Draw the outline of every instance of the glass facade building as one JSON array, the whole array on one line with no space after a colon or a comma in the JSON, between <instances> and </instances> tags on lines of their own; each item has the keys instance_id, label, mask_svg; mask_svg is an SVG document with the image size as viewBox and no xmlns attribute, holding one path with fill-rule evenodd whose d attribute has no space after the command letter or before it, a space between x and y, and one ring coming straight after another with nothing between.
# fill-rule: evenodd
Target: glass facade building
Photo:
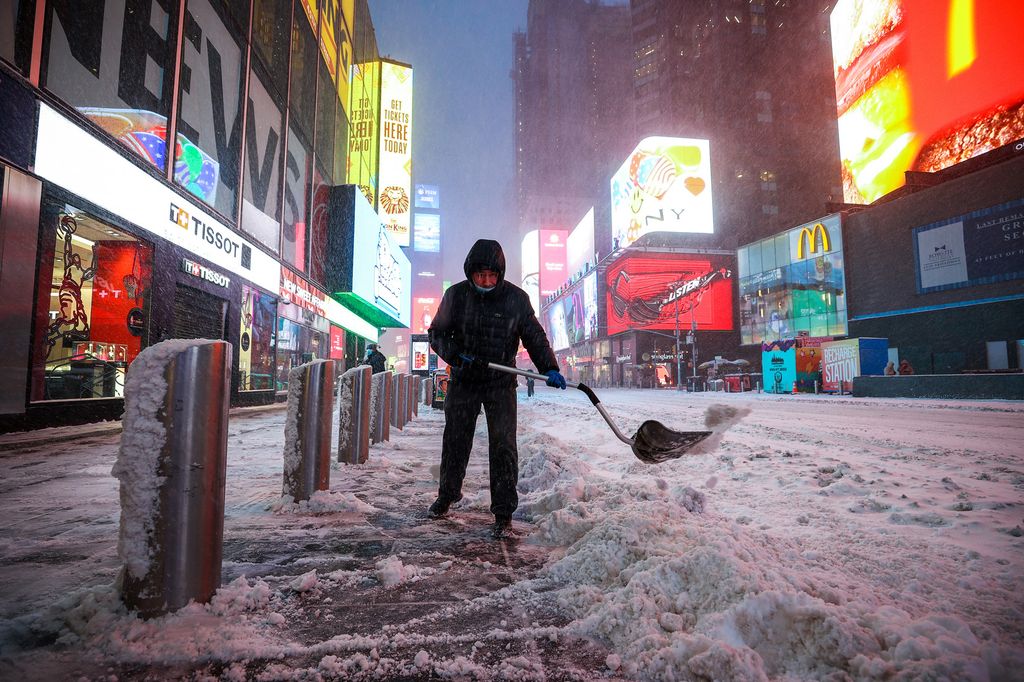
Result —
<instances>
[{"instance_id":1,"label":"glass facade building","mask_svg":"<svg viewBox=\"0 0 1024 682\"><path fill-rule=\"evenodd\" d=\"M737 251L739 283L740 331L740 345L757 344L804 335L814 337L848 335L841 215L834 214L741 247Z\"/></svg>"}]
</instances>

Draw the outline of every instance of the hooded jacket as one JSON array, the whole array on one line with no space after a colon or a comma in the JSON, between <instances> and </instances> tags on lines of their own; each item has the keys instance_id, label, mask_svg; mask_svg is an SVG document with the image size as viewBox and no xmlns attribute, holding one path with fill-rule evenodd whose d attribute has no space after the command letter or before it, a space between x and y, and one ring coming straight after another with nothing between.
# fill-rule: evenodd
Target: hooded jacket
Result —
<instances>
[{"instance_id":1,"label":"hooded jacket","mask_svg":"<svg viewBox=\"0 0 1024 682\"><path fill-rule=\"evenodd\" d=\"M526 292L505 280L505 257L498 241L481 239L472 246L464 262L464 269L467 279L451 286L445 293L428 331L431 348L451 367L453 383L511 385L517 380L514 375L493 370L462 367L461 353L490 362L514 367L520 339L539 373L560 369L545 333L536 316ZM472 272L488 268L498 274L498 281L494 288L486 292L479 291L471 281Z\"/></svg>"}]
</instances>

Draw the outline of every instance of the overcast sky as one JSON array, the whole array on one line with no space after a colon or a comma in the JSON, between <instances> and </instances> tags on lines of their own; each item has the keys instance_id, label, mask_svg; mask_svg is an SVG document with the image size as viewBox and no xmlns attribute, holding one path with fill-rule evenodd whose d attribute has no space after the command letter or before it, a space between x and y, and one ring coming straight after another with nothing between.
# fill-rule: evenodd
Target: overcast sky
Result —
<instances>
[{"instance_id":1,"label":"overcast sky","mask_svg":"<svg viewBox=\"0 0 1024 682\"><path fill-rule=\"evenodd\" d=\"M414 65L413 122L413 183L438 185L441 191L442 249L445 255L444 279L463 280L462 264L469 247L477 238L498 238L507 253L509 280L519 280L519 243L512 199L514 162L513 149L513 31L525 28L527 0L369 0L380 54Z\"/></svg>"}]
</instances>

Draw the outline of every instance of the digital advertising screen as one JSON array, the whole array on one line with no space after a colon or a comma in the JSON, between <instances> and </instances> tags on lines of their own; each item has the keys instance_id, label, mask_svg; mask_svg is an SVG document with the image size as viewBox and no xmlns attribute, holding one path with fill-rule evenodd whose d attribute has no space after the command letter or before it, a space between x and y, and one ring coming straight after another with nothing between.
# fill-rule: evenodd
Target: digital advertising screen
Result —
<instances>
[{"instance_id":1,"label":"digital advertising screen","mask_svg":"<svg viewBox=\"0 0 1024 682\"><path fill-rule=\"evenodd\" d=\"M420 208L440 210L439 189L436 185L418 184L415 187L414 208Z\"/></svg>"},{"instance_id":2,"label":"digital advertising screen","mask_svg":"<svg viewBox=\"0 0 1024 682\"><path fill-rule=\"evenodd\" d=\"M360 193L355 192L355 211L353 244L352 293L374 306L404 326L409 326L411 315L411 263L379 218Z\"/></svg>"},{"instance_id":3,"label":"digital advertising screen","mask_svg":"<svg viewBox=\"0 0 1024 682\"><path fill-rule=\"evenodd\" d=\"M830 15L844 199L848 203L871 203L905 184L905 171L934 172L1024 138L1024 42L1020 38L1020 28L1024 23L1024 2L903 0L839 0Z\"/></svg>"},{"instance_id":4,"label":"digital advertising screen","mask_svg":"<svg viewBox=\"0 0 1024 682\"><path fill-rule=\"evenodd\" d=\"M440 215L420 212L414 212L414 251L436 253L440 252L440 236L441 226Z\"/></svg>"},{"instance_id":5,"label":"digital advertising screen","mask_svg":"<svg viewBox=\"0 0 1024 682\"><path fill-rule=\"evenodd\" d=\"M578 287L570 293L565 295L561 301L563 306L567 340L571 344L575 344L585 339L585 320L584 316L583 291L582 287Z\"/></svg>"},{"instance_id":6,"label":"digital advertising screen","mask_svg":"<svg viewBox=\"0 0 1024 682\"><path fill-rule=\"evenodd\" d=\"M440 298L430 297L416 297L413 302L413 310L412 329L413 333L426 333L433 319L440 301Z\"/></svg>"},{"instance_id":7,"label":"digital advertising screen","mask_svg":"<svg viewBox=\"0 0 1024 682\"><path fill-rule=\"evenodd\" d=\"M548 326L549 338L553 350L557 351L567 349L570 345L566 330L565 310L562 302L556 302L548 309Z\"/></svg>"},{"instance_id":8,"label":"digital advertising screen","mask_svg":"<svg viewBox=\"0 0 1024 682\"><path fill-rule=\"evenodd\" d=\"M380 85L380 62L357 63L352 66L350 82L351 116L349 131L348 168L345 182L358 186L372 208L377 206L377 196L379 161L378 118L380 111L379 89Z\"/></svg>"},{"instance_id":9,"label":"digital advertising screen","mask_svg":"<svg viewBox=\"0 0 1024 682\"><path fill-rule=\"evenodd\" d=\"M413 340L411 343L412 347L412 356L411 371L419 371L426 372L429 368L429 360L430 350L428 341Z\"/></svg>"},{"instance_id":10,"label":"digital advertising screen","mask_svg":"<svg viewBox=\"0 0 1024 682\"><path fill-rule=\"evenodd\" d=\"M566 243L568 231L556 229L540 229L539 234L539 294L542 299L553 293L564 284L567 278Z\"/></svg>"},{"instance_id":11,"label":"digital advertising screen","mask_svg":"<svg viewBox=\"0 0 1024 682\"><path fill-rule=\"evenodd\" d=\"M531 230L523 238L521 244L521 287L527 292L534 310L538 315L540 311L539 276L539 234L538 230Z\"/></svg>"},{"instance_id":12,"label":"digital advertising screen","mask_svg":"<svg viewBox=\"0 0 1024 682\"><path fill-rule=\"evenodd\" d=\"M567 238L567 274L571 276L581 271L587 262L593 264L595 256L595 232L594 209L591 207Z\"/></svg>"},{"instance_id":13,"label":"digital advertising screen","mask_svg":"<svg viewBox=\"0 0 1024 682\"><path fill-rule=\"evenodd\" d=\"M649 137L642 140L611 179L612 234L614 243L623 248L631 244L644 234L659 232L714 233L709 141L702 139L663 137Z\"/></svg>"},{"instance_id":14,"label":"digital advertising screen","mask_svg":"<svg viewBox=\"0 0 1024 682\"><path fill-rule=\"evenodd\" d=\"M611 264L606 271L606 302L608 330L609 335L632 329L672 330L676 329L677 309L679 330L691 330L691 320L695 318L698 330L730 331L734 329L733 308L734 289L731 265L724 259L713 260L699 256L667 254L659 257L644 255L628 255Z\"/></svg>"},{"instance_id":15,"label":"digital advertising screen","mask_svg":"<svg viewBox=\"0 0 1024 682\"><path fill-rule=\"evenodd\" d=\"M765 393L791 393L797 378L796 357L796 342L793 338L762 343L762 369L764 384Z\"/></svg>"},{"instance_id":16,"label":"digital advertising screen","mask_svg":"<svg viewBox=\"0 0 1024 682\"><path fill-rule=\"evenodd\" d=\"M413 78L413 71L411 67L382 60L381 67L379 186L379 211L384 224L399 246L410 246L411 172L412 168L411 149Z\"/></svg>"},{"instance_id":17,"label":"digital advertising screen","mask_svg":"<svg viewBox=\"0 0 1024 682\"><path fill-rule=\"evenodd\" d=\"M582 286L583 296L584 338L587 339L596 338L598 334L598 310L597 287L597 272L594 270L584 277Z\"/></svg>"}]
</instances>

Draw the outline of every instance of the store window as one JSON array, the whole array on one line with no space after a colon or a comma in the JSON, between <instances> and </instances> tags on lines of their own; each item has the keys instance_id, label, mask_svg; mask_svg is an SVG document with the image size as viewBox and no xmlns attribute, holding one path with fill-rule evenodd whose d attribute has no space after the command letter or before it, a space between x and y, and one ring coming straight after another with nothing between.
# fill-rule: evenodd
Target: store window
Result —
<instances>
[{"instance_id":1,"label":"store window","mask_svg":"<svg viewBox=\"0 0 1024 682\"><path fill-rule=\"evenodd\" d=\"M239 11L223 17L217 10L225 10L222 3L211 4L208 0L187 0L182 53L179 134L175 164L175 181L192 194L230 218L235 218L240 172L241 123L241 105L244 69L243 41L233 18ZM229 8L237 3L227 3Z\"/></svg>"},{"instance_id":2,"label":"store window","mask_svg":"<svg viewBox=\"0 0 1024 682\"><path fill-rule=\"evenodd\" d=\"M274 354L276 322L276 301L273 297L248 286L243 286L239 343L239 391L273 390Z\"/></svg>"},{"instance_id":3,"label":"store window","mask_svg":"<svg viewBox=\"0 0 1024 682\"><path fill-rule=\"evenodd\" d=\"M153 246L72 206L45 204L42 257L38 274L35 345L33 356L32 400L48 400L123 397L125 371L141 350L147 335L151 294Z\"/></svg>"},{"instance_id":4,"label":"store window","mask_svg":"<svg viewBox=\"0 0 1024 682\"><path fill-rule=\"evenodd\" d=\"M172 96L178 3L174 0L111 0L87 2L57 0L48 3L49 17L43 85L152 166L164 173L167 160L167 124ZM193 146L198 141L179 137L179 145Z\"/></svg>"},{"instance_id":5,"label":"store window","mask_svg":"<svg viewBox=\"0 0 1024 682\"><path fill-rule=\"evenodd\" d=\"M23 75L27 75L29 68L34 24L35 0L8 0L0 4L0 58L16 68Z\"/></svg>"},{"instance_id":6,"label":"store window","mask_svg":"<svg viewBox=\"0 0 1024 682\"><path fill-rule=\"evenodd\" d=\"M292 368L315 359L327 359L330 347L330 325L327 319L301 308L298 304L282 302L278 306L278 313L276 347L276 390L281 391L287 390L289 373Z\"/></svg>"}]
</instances>

